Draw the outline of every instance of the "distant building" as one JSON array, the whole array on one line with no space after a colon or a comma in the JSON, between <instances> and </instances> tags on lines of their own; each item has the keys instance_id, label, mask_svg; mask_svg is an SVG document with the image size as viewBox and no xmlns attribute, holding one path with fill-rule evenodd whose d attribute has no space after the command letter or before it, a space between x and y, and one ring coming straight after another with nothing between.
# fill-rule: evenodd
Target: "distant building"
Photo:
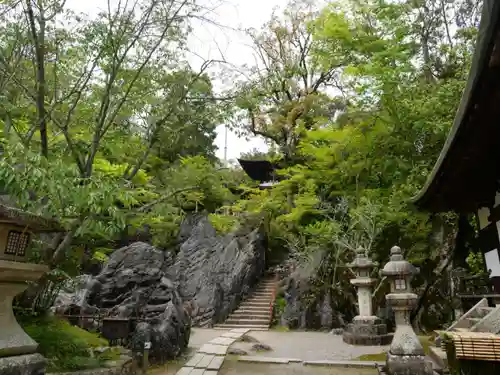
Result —
<instances>
[{"instance_id":1,"label":"distant building","mask_svg":"<svg viewBox=\"0 0 500 375\"><path fill-rule=\"evenodd\" d=\"M259 186L262 189L267 189L279 183L275 172L278 168L276 165L267 160L248 160L238 159L238 161L245 172L251 179L255 181L260 183Z\"/></svg>"}]
</instances>

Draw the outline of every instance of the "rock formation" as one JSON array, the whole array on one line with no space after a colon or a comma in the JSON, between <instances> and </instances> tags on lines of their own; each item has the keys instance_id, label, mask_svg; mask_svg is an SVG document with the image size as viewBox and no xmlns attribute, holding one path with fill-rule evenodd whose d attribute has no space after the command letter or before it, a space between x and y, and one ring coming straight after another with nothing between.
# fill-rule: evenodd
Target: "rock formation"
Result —
<instances>
[{"instance_id":1,"label":"rock formation","mask_svg":"<svg viewBox=\"0 0 500 375\"><path fill-rule=\"evenodd\" d=\"M53 308L59 313L67 313L77 307L85 314L101 314L105 316L137 319L137 324L130 345L136 351L141 351L145 341L151 341L150 358L154 361L163 361L177 356L188 344L191 325L208 325L223 321L238 305L240 301L256 284L265 269L265 237L260 229L244 228L224 236L218 235L206 216L194 215L186 218L180 229L178 255L174 256L172 252L158 250L150 244L136 242L114 251L100 273L95 277L82 276L76 283L75 293L62 290Z\"/></svg>"},{"instance_id":2,"label":"rock formation","mask_svg":"<svg viewBox=\"0 0 500 375\"><path fill-rule=\"evenodd\" d=\"M149 356L154 360L161 361L178 356L188 345L191 325L190 318L183 306L183 302L174 283L165 276L165 271L172 263L172 258L169 253L158 250L152 246L141 242L137 242L131 245L117 250L111 255L109 260L99 275L91 281L86 298L88 306L97 308L101 314L113 317L128 318L136 318L138 322L132 341L133 351L141 351L145 341L151 341L152 345Z\"/></svg>"},{"instance_id":3,"label":"rock formation","mask_svg":"<svg viewBox=\"0 0 500 375\"><path fill-rule=\"evenodd\" d=\"M285 300L284 308L279 319L279 324L287 327L291 329L315 329L330 330L333 328L339 328L344 326L344 317L336 307L331 295L327 288L322 292L313 292L315 283L325 284L322 280L317 280L317 275L320 274L319 270L324 261L325 253L319 251L309 262L301 264L298 266L285 267L293 270L281 283L280 289L278 297Z\"/></svg>"},{"instance_id":4,"label":"rock formation","mask_svg":"<svg viewBox=\"0 0 500 375\"><path fill-rule=\"evenodd\" d=\"M237 307L243 296L251 290L265 270L265 237L260 228L255 229L242 227L239 231L222 236L218 236L206 216L194 216L186 220L181 227L180 234L182 241L175 265L169 271L172 278L179 282L180 290L183 299L190 302L194 324L198 325L211 324L221 322Z\"/></svg>"}]
</instances>

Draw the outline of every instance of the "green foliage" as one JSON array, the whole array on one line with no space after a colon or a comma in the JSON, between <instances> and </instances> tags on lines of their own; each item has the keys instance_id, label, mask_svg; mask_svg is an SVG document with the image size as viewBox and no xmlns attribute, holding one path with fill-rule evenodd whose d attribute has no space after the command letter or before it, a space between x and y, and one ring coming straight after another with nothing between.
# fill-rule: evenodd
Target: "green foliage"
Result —
<instances>
[{"instance_id":1,"label":"green foliage","mask_svg":"<svg viewBox=\"0 0 500 375\"><path fill-rule=\"evenodd\" d=\"M25 318L20 321L23 328L39 345L38 351L47 358L49 362L48 371L73 371L100 367L106 358L91 358L90 349L100 347L108 346L107 341L94 334L71 325L66 321L51 317L42 317L40 318Z\"/></svg>"},{"instance_id":2,"label":"green foliage","mask_svg":"<svg viewBox=\"0 0 500 375\"><path fill-rule=\"evenodd\" d=\"M272 325L279 325L279 321L285 309L287 303L284 297L285 296L280 295L278 296L277 296L274 302L273 313L273 318Z\"/></svg>"},{"instance_id":3,"label":"green foliage","mask_svg":"<svg viewBox=\"0 0 500 375\"><path fill-rule=\"evenodd\" d=\"M353 276L347 266L359 246L364 247L373 259L382 264L387 261L390 247L397 243L403 248L408 259L421 267L425 276L415 281L418 291L436 291L439 276L435 271L448 256L446 252L457 229L455 214L431 215L417 211L410 202L424 184L438 157L452 123L466 82L475 40L473 19L477 20L477 9L472 9L465 0L438 5L434 2L360 2L355 0L332 2L319 13L313 12L306 1L292 1L281 17L275 15L263 29L250 33L263 69L249 70L249 80L236 86L236 104L245 120L239 130L243 133L261 135L278 148L281 159L280 183L268 191L245 190L244 198L231 207L231 211L265 214L271 251L278 252L285 248L286 254L307 264L319 263L307 301L311 308L328 289L339 310L347 314L354 310L355 292L347 281ZM447 318L444 308L437 306L443 302L438 291L435 299L424 297L441 315L432 318L424 300L417 318L433 329ZM337 87L342 94L335 97L335 90L326 90L330 86ZM435 240L437 233L445 233L445 239Z\"/></svg>"},{"instance_id":4,"label":"green foliage","mask_svg":"<svg viewBox=\"0 0 500 375\"><path fill-rule=\"evenodd\" d=\"M471 252L467 257L466 261L468 266L469 266L469 271L473 274L479 275L485 273L486 267L485 261L483 253L479 252Z\"/></svg>"},{"instance_id":5,"label":"green foliage","mask_svg":"<svg viewBox=\"0 0 500 375\"><path fill-rule=\"evenodd\" d=\"M189 19L199 17L202 10L195 2L180 2L167 7L160 1L140 1L132 8L113 6L90 18L74 13L60 0L42 0L35 5L9 2L0 5L0 88L0 141L2 145L0 188L22 208L60 220L68 232L53 247L39 241L33 259L75 274L84 256L105 262L107 248L129 228L136 229L150 223L155 245L169 247L176 235L176 228L186 211L204 209L212 212L232 197L225 185L228 174L215 168L215 127L225 121L231 112L226 103L214 99L214 88L208 70L214 61L205 62L199 71L192 70L185 57L185 44L190 32ZM26 55L27 50L39 51L33 58Z\"/></svg>"},{"instance_id":6,"label":"green foliage","mask_svg":"<svg viewBox=\"0 0 500 375\"><path fill-rule=\"evenodd\" d=\"M210 214L209 219L211 223L218 233L222 235L230 232L236 229L236 224L237 226L238 221L235 217L228 215L214 214Z\"/></svg>"}]
</instances>

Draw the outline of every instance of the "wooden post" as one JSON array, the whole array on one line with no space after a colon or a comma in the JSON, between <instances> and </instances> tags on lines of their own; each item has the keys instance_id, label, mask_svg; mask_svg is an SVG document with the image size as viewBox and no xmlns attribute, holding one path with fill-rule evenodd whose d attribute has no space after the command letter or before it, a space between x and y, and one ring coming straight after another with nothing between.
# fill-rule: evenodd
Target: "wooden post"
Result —
<instances>
[{"instance_id":1,"label":"wooden post","mask_svg":"<svg viewBox=\"0 0 500 375\"><path fill-rule=\"evenodd\" d=\"M142 369L143 375L146 375L149 367L149 351L151 347L151 342L147 341L149 342L145 342L144 347L143 358L142 365Z\"/></svg>"}]
</instances>

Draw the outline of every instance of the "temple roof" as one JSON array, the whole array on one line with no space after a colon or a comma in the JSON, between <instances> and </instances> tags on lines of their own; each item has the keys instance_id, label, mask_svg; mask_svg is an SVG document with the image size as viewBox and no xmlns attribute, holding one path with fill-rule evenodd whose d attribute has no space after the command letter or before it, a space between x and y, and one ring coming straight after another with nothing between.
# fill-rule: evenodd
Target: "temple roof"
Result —
<instances>
[{"instance_id":1,"label":"temple roof","mask_svg":"<svg viewBox=\"0 0 500 375\"><path fill-rule=\"evenodd\" d=\"M249 160L237 159L243 169L246 173L252 180L257 181L264 182L271 181L275 178L274 173L276 166L267 160Z\"/></svg>"},{"instance_id":2,"label":"temple roof","mask_svg":"<svg viewBox=\"0 0 500 375\"><path fill-rule=\"evenodd\" d=\"M450 211L461 212L472 212L482 206L487 206L492 202L499 187L500 171L500 32L500 0L484 0L481 22L469 77L452 127L442 151L424 187L412 200L419 208L436 212Z\"/></svg>"}]
</instances>

